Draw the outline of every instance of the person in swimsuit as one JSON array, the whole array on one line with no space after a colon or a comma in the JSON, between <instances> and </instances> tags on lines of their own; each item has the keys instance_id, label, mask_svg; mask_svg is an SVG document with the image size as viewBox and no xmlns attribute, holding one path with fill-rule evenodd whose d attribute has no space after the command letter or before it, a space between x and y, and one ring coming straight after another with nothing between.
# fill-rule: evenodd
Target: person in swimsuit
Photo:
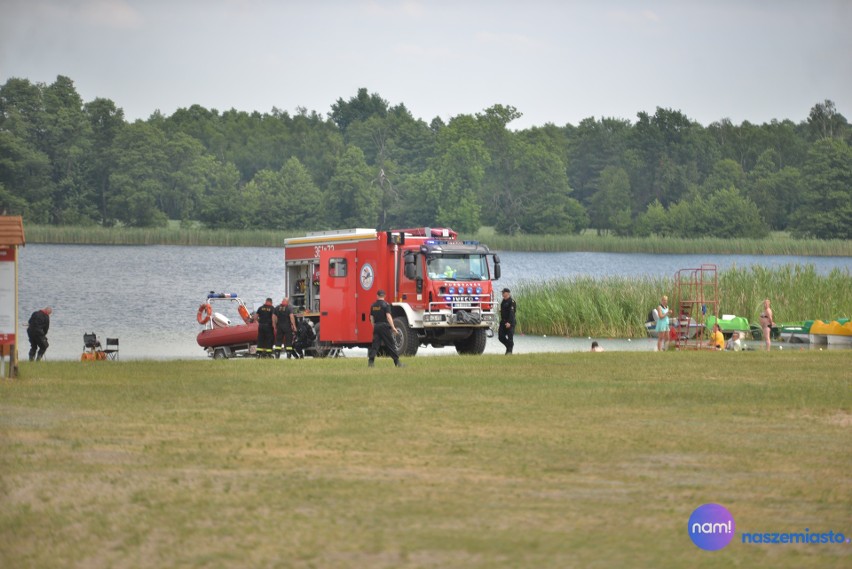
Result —
<instances>
[{"instance_id":1,"label":"person in swimsuit","mask_svg":"<svg viewBox=\"0 0 852 569\"><path fill-rule=\"evenodd\" d=\"M657 351L664 351L663 345L665 344L667 349L669 332L669 316L671 311L668 306L668 296L662 296L660 304L656 309L658 316L658 318L655 329L658 334Z\"/></svg>"},{"instance_id":2,"label":"person in swimsuit","mask_svg":"<svg viewBox=\"0 0 852 569\"><path fill-rule=\"evenodd\" d=\"M771 330L775 325L773 312L770 306L770 301L768 298L763 301L763 310L760 315L759 320L763 335L766 350L769 351L771 347Z\"/></svg>"}]
</instances>

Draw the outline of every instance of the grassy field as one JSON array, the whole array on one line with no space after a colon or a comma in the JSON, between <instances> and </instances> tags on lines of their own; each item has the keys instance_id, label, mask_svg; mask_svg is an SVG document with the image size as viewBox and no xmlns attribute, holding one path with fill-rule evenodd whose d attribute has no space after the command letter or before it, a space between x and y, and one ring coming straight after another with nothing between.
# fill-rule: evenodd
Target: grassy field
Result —
<instances>
[{"instance_id":1,"label":"grassy field","mask_svg":"<svg viewBox=\"0 0 852 569\"><path fill-rule=\"evenodd\" d=\"M719 254L813 255L824 256L852 256L852 240L835 240L793 239L787 233L778 232L765 239L687 239L658 237L640 238L599 236L590 230L581 235L533 235L511 236L498 234L491 228L485 227L475 234L463 238L479 240L495 251L528 251L551 252L574 251L598 252L687 254L694 253ZM25 230L28 243L128 245L149 245L236 246L282 247L284 238L303 235L305 231L241 230L214 230L199 228L183 228L174 223L165 228L117 228L26 225Z\"/></svg>"},{"instance_id":2,"label":"grassy field","mask_svg":"<svg viewBox=\"0 0 852 569\"><path fill-rule=\"evenodd\" d=\"M737 538L725 549L712 553L695 548L687 534L688 515L699 505L716 501L732 511L738 532L834 531L852 535L851 352L623 353L414 358L400 371L383 359L370 371L362 359L339 360L62 363L22 364L20 380L0 382L0 567L379 567L850 567L852 545L745 545Z\"/></svg>"}]
</instances>

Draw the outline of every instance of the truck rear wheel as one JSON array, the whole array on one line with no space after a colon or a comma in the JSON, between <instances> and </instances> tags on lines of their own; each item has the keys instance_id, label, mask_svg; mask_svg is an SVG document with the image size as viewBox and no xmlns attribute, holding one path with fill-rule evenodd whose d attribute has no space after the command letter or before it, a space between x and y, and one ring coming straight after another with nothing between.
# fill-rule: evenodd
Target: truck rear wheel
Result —
<instances>
[{"instance_id":1,"label":"truck rear wheel","mask_svg":"<svg viewBox=\"0 0 852 569\"><path fill-rule=\"evenodd\" d=\"M314 343L312 347L314 357L320 358L324 358L328 357L331 351L331 347L329 343L320 341L320 323L317 321L314 327L315 337Z\"/></svg>"},{"instance_id":2,"label":"truck rear wheel","mask_svg":"<svg viewBox=\"0 0 852 569\"><path fill-rule=\"evenodd\" d=\"M487 338L485 328L478 328L473 330L469 337L459 341L455 342L457 352L462 355L481 355L485 349Z\"/></svg>"},{"instance_id":3,"label":"truck rear wheel","mask_svg":"<svg viewBox=\"0 0 852 569\"><path fill-rule=\"evenodd\" d=\"M395 336L395 349L400 356L415 356L419 347L419 340L416 331L410 328L406 318L402 317L394 318L394 324L399 333Z\"/></svg>"}]
</instances>

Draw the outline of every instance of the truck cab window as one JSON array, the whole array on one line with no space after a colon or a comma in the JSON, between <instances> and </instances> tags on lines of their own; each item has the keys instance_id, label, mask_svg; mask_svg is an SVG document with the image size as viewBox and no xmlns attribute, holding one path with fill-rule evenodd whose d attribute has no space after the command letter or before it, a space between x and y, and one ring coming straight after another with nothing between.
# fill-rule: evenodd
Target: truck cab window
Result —
<instances>
[{"instance_id":1,"label":"truck cab window","mask_svg":"<svg viewBox=\"0 0 852 569\"><path fill-rule=\"evenodd\" d=\"M484 256L480 255L444 255L427 258L427 269L430 279L449 280L488 280L488 270L487 263Z\"/></svg>"},{"instance_id":2,"label":"truck cab window","mask_svg":"<svg viewBox=\"0 0 852 569\"><path fill-rule=\"evenodd\" d=\"M485 256L475 255L468 257L469 280L488 280L489 276L488 268L486 258Z\"/></svg>"},{"instance_id":3,"label":"truck cab window","mask_svg":"<svg viewBox=\"0 0 852 569\"><path fill-rule=\"evenodd\" d=\"M345 258L330 258L329 261L329 276L334 278L347 277L347 262Z\"/></svg>"}]
</instances>

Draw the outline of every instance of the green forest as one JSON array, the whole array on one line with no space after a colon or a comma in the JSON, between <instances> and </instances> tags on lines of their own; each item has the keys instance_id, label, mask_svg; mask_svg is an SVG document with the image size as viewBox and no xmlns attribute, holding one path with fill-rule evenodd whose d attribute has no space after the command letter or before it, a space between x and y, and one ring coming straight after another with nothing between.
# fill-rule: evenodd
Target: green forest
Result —
<instances>
[{"instance_id":1,"label":"green forest","mask_svg":"<svg viewBox=\"0 0 852 569\"><path fill-rule=\"evenodd\" d=\"M635 120L588 117L576 125L548 125L521 130L510 128L522 111L499 103L478 113L427 122L412 115L402 102L394 105L364 87L349 99L339 98L325 115L301 108L294 114L274 108L268 113L207 109L196 104L165 116L157 110L147 120L127 121L120 106L106 98L83 102L71 78L59 75L51 85L11 77L0 88L0 208L7 214L22 215L27 223L63 226L164 227L173 219L188 227L291 231L355 227L447 226L470 234L487 225L502 234L575 234L591 228L601 234L631 236L759 238L780 230L802 238L852 239L852 129L831 100L815 103L804 120L736 125L725 119L703 126L679 110L663 108L637 114Z\"/></svg>"}]
</instances>

